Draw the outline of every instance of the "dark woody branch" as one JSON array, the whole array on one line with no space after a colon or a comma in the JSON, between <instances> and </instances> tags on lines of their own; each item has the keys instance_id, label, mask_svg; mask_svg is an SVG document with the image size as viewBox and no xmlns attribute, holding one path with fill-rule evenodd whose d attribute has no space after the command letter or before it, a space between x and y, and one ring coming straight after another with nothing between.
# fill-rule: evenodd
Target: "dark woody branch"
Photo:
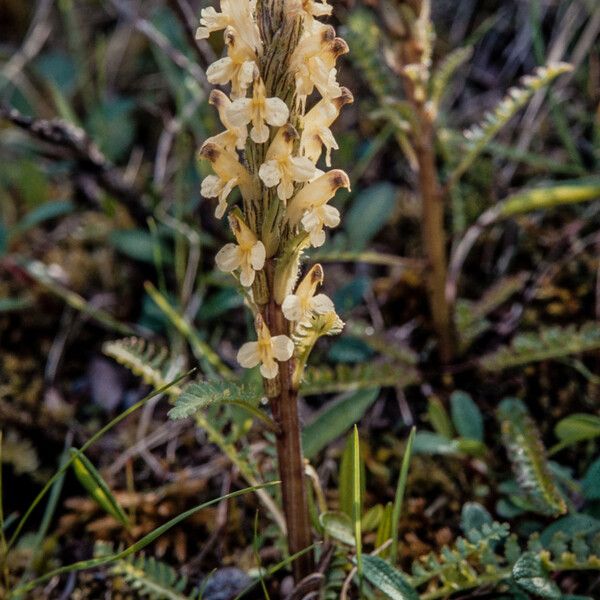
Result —
<instances>
[{"instance_id":1,"label":"dark woody branch","mask_svg":"<svg viewBox=\"0 0 600 600\"><path fill-rule=\"evenodd\" d=\"M144 225L150 213L144 206L144 194L135 187L128 183L120 172L103 154L83 129L59 119L39 119L24 115L14 108L6 107L0 107L0 118L10 122L17 127L25 131L35 138L58 149L66 150L68 154L76 163L74 177L89 181L90 178L101 188L120 202L128 211L136 222ZM89 199L91 194L84 194Z\"/></svg>"}]
</instances>

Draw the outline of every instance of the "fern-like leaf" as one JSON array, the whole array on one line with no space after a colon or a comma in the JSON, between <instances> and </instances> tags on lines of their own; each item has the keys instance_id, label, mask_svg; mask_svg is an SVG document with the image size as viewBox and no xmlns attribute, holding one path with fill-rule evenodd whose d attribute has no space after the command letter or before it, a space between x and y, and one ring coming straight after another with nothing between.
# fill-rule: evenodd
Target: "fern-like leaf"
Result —
<instances>
[{"instance_id":1,"label":"fern-like leaf","mask_svg":"<svg viewBox=\"0 0 600 600\"><path fill-rule=\"evenodd\" d=\"M417 370L411 366L404 364L400 365L389 363L365 363L352 366L341 364L331 367L307 367L300 391L304 395L313 395L325 393L336 393L353 391L378 387L406 387L419 381L419 376Z\"/></svg>"},{"instance_id":2,"label":"fern-like leaf","mask_svg":"<svg viewBox=\"0 0 600 600\"><path fill-rule=\"evenodd\" d=\"M231 403L247 405L249 409L254 409L263 396L262 389L258 386L251 386L229 382L219 381L203 381L191 383L185 387L181 395L177 400L175 407L170 410L168 414L171 419L182 419L192 416L197 412L205 409L214 404L223 403Z\"/></svg>"},{"instance_id":3,"label":"fern-like leaf","mask_svg":"<svg viewBox=\"0 0 600 600\"><path fill-rule=\"evenodd\" d=\"M511 88L503 100L497 105L495 109L485 115L483 121L465 132L466 144L464 157L452 173L449 180L451 185L456 183L498 133L512 118L520 109L524 107L535 93L548 85L560 75L572 70L572 66L566 63L559 62L538 68L533 76L527 76L521 79L521 87Z\"/></svg>"},{"instance_id":4,"label":"fern-like leaf","mask_svg":"<svg viewBox=\"0 0 600 600\"><path fill-rule=\"evenodd\" d=\"M439 109L443 96L451 79L457 70L472 57L473 49L471 46L456 48L445 58L437 68L432 77L430 86L431 92L430 98L436 110Z\"/></svg>"},{"instance_id":5,"label":"fern-like leaf","mask_svg":"<svg viewBox=\"0 0 600 600\"><path fill-rule=\"evenodd\" d=\"M600 570L600 533L571 533L559 531L544 543L538 534L534 534L521 546L516 535L510 533L507 525L484 519L479 527L469 529L467 539L460 537L450 546L446 546L438 553L431 553L413 561L410 580L413 587L424 588L420 596L421 600L437 600L450 597L461 591L473 590L479 587L492 588L501 584L516 589L523 589L539 594L552 587L547 585L551 573L579 570Z\"/></svg>"},{"instance_id":6,"label":"fern-like leaf","mask_svg":"<svg viewBox=\"0 0 600 600\"><path fill-rule=\"evenodd\" d=\"M110 572L114 576L123 578L129 587L136 592L139 597L155 600L191 600L184 592L188 584L186 577L179 577L176 571L170 566L152 557L147 558L143 556L132 556L126 559L121 559L112 564ZM111 545L99 542L95 547L95 556L99 557L111 555L113 550Z\"/></svg>"},{"instance_id":7,"label":"fern-like leaf","mask_svg":"<svg viewBox=\"0 0 600 600\"><path fill-rule=\"evenodd\" d=\"M498 542L506 538L509 533L508 526L495 522L483 524L480 531L471 530L469 534L470 540L460 537L456 541L451 547L444 547L439 554L431 553L416 560L412 566L412 584L417 588L435 579L438 588L451 590L466 589L477 586L479 575L476 565L485 565L486 573L490 574L499 570L499 559L495 556L493 549Z\"/></svg>"},{"instance_id":8,"label":"fern-like leaf","mask_svg":"<svg viewBox=\"0 0 600 600\"><path fill-rule=\"evenodd\" d=\"M163 347L158 347L142 338L130 337L124 339L106 342L103 346L103 352L140 377L147 384L157 389L166 385L169 380L178 375L178 370L169 356L168 350ZM174 386L167 392L173 396L181 394L181 388Z\"/></svg>"},{"instance_id":9,"label":"fern-like leaf","mask_svg":"<svg viewBox=\"0 0 600 600\"><path fill-rule=\"evenodd\" d=\"M296 365L294 375L294 381L297 385L304 372L310 354L319 338L325 336L331 336L339 334L342 330L344 326L343 322L335 312L330 312L322 315L314 314L307 320L298 324L292 336L296 349Z\"/></svg>"},{"instance_id":10,"label":"fern-like leaf","mask_svg":"<svg viewBox=\"0 0 600 600\"><path fill-rule=\"evenodd\" d=\"M510 460L518 484L527 498L539 513L554 516L567 512L567 506L554 480L546 460L546 450L541 440L541 436L525 405L517 398L508 398L502 401L498 409L498 417L501 427L503 442Z\"/></svg>"},{"instance_id":11,"label":"fern-like leaf","mask_svg":"<svg viewBox=\"0 0 600 600\"><path fill-rule=\"evenodd\" d=\"M491 324L486 317L504 303L514 294L521 291L528 277L527 273L523 272L515 275L503 278L487 290L485 294L477 301L459 299L456 304L455 315L455 323L462 350L466 349L480 334L488 330Z\"/></svg>"},{"instance_id":12,"label":"fern-like leaf","mask_svg":"<svg viewBox=\"0 0 600 600\"><path fill-rule=\"evenodd\" d=\"M510 345L502 347L492 353L485 356L479 361L481 366L490 371L499 371L524 364L546 360L563 358L574 354L578 354L596 350L600 348L600 324L596 322L588 322L578 329L574 326L545 328L536 333L527 333L516 336Z\"/></svg>"},{"instance_id":13,"label":"fern-like leaf","mask_svg":"<svg viewBox=\"0 0 600 600\"><path fill-rule=\"evenodd\" d=\"M164 387L171 379L168 375L170 370L174 368L166 350L158 349L145 341L138 338L129 338L105 344L104 351L107 355L112 357L134 373L140 376L156 389ZM237 450L234 444L227 441L220 430L202 412L195 410L194 415L197 426L205 430L211 442L217 445L221 450L239 470L242 475L251 486L258 485L259 481L253 468L244 457ZM286 529L283 516L271 497L266 490L259 489L256 493L272 515L282 530ZM171 400L177 400L184 391L180 386L172 385L167 392ZM260 417L273 427L271 420L264 414Z\"/></svg>"},{"instance_id":14,"label":"fern-like leaf","mask_svg":"<svg viewBox=\"0 0 600 600\"><path fill-rule=\"evenodd\" d=\"M346 24L348 29L345 36L352 50L351 59L356 65L374 94L380 102L389 95L396 95L391 83L396 80L382 58L382 49L383 43L381 26L379 26L373 13L365 9L360 9L351 11Z\"/></svg>"}]
</instances>

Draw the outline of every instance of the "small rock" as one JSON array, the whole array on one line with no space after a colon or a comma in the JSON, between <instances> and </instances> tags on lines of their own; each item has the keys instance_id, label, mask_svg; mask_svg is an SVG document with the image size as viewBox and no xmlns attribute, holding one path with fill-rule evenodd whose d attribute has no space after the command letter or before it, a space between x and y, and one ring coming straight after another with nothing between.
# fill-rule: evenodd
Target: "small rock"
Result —
<instances>
[{"instance_id":1,"label":"small rock","mask_svg":"<svg viewBox=\"0 0 600 600\"><path fill-rule=\"evenodd\" d=\"M243 571L235 567L225 567L216 571L209 576L204 591L203 596L204 600L231 600L244 590L253 580Z\"/></svg>"},{"instance_id":2,"label":"small rock","mask_svg":"<svg viewBox=\"0 0 600 600\"><path fill-rule=\"evenodd\" d=\"M90 362L88 369L88 377L92 399L98 405L108 412L115 410L122 400L124 392L124 379L123 374L115 363L96 355Z\"/></svg>"}]
</instances>

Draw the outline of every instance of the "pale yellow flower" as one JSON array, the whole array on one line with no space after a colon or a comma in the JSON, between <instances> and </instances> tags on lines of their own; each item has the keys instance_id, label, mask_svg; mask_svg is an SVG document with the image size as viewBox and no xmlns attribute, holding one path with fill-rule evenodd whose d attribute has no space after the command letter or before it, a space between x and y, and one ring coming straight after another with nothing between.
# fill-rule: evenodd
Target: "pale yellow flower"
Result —
<instances>
[{"instance_id":1,"label":"pale yellow flower","mask_svg":"<svg viewBox=\"0 0 600 600\"><path fill-rule=\"evenodd\" d=\"M332 13L332 6L328 4L326 0L319 1L315 0L288 0L286 8L286 12L290 15L295 16L302 16L305 21L305 26L311 27L314 19L319 17L330 16Z\"/></svg>"},{"instance_id":2,"label":"pale yellow flower","mask_svg":"<svg viewBox=\"0 0 600 600\"><path fill-rule=\"evenodd\" d=\"M289 204L287 213L290 224L296 226L301 223L304 230L308 232L311 245L316 248L324 244L325 238L324 227L334 228L338 226L340 221L340 213L336 208L328 205L328 201L332 198L340 187L350 189L350 182L346 173L340 169L335 169L321 175L306 185L297 193Z\"/></svg>"},{"instance_id":3,"label":"pale yellow flower","mask_svg":"<svg viewBox=\"0 0 600 600\"><path fill-rule=\"evenodd\" d=\"M302 119L303 126L300 144L300 153L315 163L319 160L323 146L326 150L326 165L331 167L331 150L340 148L329 128L338 116L343 105L353 102L353 96L347 88L341 88L342 94L335 99L324 98L315 105Z\"/></svg>"},{"instance_id":4,"label":"pale yellow flower","mask_svg":"<svg viewBox=\"0 0 600 600\"><path fill-rule=\"evenodd\" d=\"M221 13L217 12L213 7L208 7L201 10L200 26L196 32L196 39L205 39L209 37L210 33L226 29L228 27L232 27L246 44L255 51L260 52L262 44L259 31L254 17L255 3L247 0L221 0L220 4L221 8Z\"/></svg>"},{"instance_id":5,"label":"pale yellow flower","mask_svg":"<svg viewBox=\"0 0 600 600\"><path fill-rule=\"evenodd\" d=\"M285 202L294 194L294 182L308 182L314 175L316 170L314 165L308 158L300 156L292 156L293 143L298 137L298 133L292 125L288 124L280 129L267 150L265 162L260 166L259 175L265 186L269 188L276 186L278 197Z\"/></svg>"},{"instance_id":6,"label":"pale yellow flower","mask_svg":"<svg viewBox=\"0 0 600 600\"><path fill-rule=\"evenodd\" d=\"M286 319L295 322L301 322L313 313L318 314L324 314L335 310L332 300L324 294L315 294L318 285L322 284L324 277L322 266L316 263L308 272L296 289L295 293L288 295L284 300L282 304L282 311Z\"/></svg>"},{"instance_id":7,"label":"pale yellow flower","mask_svg":"<svg viewBox=\"0 0 600 600\"><path fill-rule=\"evenodd\" d=\"M233 213L229 216L230 225L238 244L232 243L227 244L216 254L215 261L218 268L225 272L232 272L240 268L240 283L245 287L249 287L253 284L256 272L263 269L266 257L266 253L264 245L244 222L239 214Z\"/></svg>"},{"instance_id":8,"label":"pale yellow flower","mask_svg":"<svg viewBox=\"0 0 600 600\"><path fill-rule=\"evenodd\" d=\"M294 342L286 335L281 335L271 336L270 332L261 315L257 315L255 321L255 325L258 341L248 342L243 345L238 352L237 359L240 365L245 368L252 368L260 364L260 371L263 377L267 379L272 379L276 377L279 371L279 366L276 361L286 362L292 357L294 350Z\"/></svg>"},{"instance_id":9,"label":"pale yellow flower","mask_svg":"<svg viewBox=\"0 0 600 600\"><path fill-rule=\"evenodd\" d=\"M232 123L228 116L228 110L232 103L226 94L219 90L213 90L209 97L209 103L217 108L221 122L226 129L226 131L216 136L216 143L220 143L227 150L231 151L244 149L248 134L246 125L237 126Z\"/></svg>"},{"instance_id":10,"label":"pale yellow flower","mask_svg":"<svg viewBox=\"0 0 600 600\"><path fill-rule=\"evenodd\" d=\"M245 97L247 89L251 84L253 80L256 67L255 54L251 47L238 37L236 30L231 27L227 27L225 31L225 40L228 50L228 55L218 60L209 66L206 72L207 78L210 83L221 85L225 85L231 81L231 96L233 99Z\"/></svg>"},{"instance_id":11,"label":"pale yellow flower","mask_svg":"<svg viewBox=\"0 0 600 600\"><path fill-rule=\"evenodd\" d=\"M250 132L251 139L256 143L264 143L269 139L270 131L268 125L280 127L286 123L289 117L289 110L284 101L276 97L267 98L264 82L256 69L252 98L240 98L231 103L227 110L227 119L238 128L245 128L251 122L253 126Z\"/></svg>"},{"instance_id":12,"label":"pale yellow flower","mask_svg":"<svg viewBox=\"0 0 600 600\"><path fill-rule=\"evenodd\" d=\"M209 175L201 182L201 195L207 198L218 198L218 203L215 213L216 218L222 218L227 208L227 199L233 188L239 185L242 188L250 183L250 174L240 163L236 154L218 143L220 136L215 136L204 143L199 153L199 157L210 161L215 174Z\"/></svg>"},{"instance_id":13,"label":"pale yellow flower","mask_svg":"<svg viewBox=\"0 0 600 600\"><path fill-rule=\"evenodd\" d=\"M337 80L337 72L335 64L338 57L348 52L348 46L343 39L335 37L335 31L332 27L320 24L320 26L313 28L313 31L303 36L293 54L290 66L295 75L297 96L300 107L304 111L306 100L316 87L322 97L331 99L339 97L342 93L342 89Z\"/></svg>"}]
</instances>

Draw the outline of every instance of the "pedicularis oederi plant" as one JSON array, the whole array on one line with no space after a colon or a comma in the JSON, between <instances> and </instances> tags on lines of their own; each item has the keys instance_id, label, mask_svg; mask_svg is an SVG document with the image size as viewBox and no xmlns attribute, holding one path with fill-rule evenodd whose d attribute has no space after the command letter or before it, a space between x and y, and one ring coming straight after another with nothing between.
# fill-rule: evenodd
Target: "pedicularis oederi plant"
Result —
<instances>
[{"instance_id":1,"label":"pedicularis oederi plant","mask_svg":"<svg viewBox=\"0 0 600 600\"><path fill-rule=\"evenodd\" d=\"M320 336L338 333L343 326L329 297L317 291L324 278L323 266L316 264L302 273L301 254L308 246L319 247L325 242L326 229L339 226L340 212L329 203L339 188L349 188L349 176L339 169L321 171L317 166L323 154L325 167L331 167L331 150L339 148L330 128L344 105L353 101L351 93L337 82L336 60L349 49L333 28L317 19L331 15L332 7L324 0L221 0L219 12L213 8L203 9L197 36L204 39L214 32L224 32L227 55L210 66L206 74L211 83L230 87L230 96L216 89L209 96L226 130L204 142L199 157L210 162L214 172L202 181L202 196L216 199L216 217L227 217L236 242L227 244L216 254L217 267L234 275L247 292L247 302L254 314L257 341L249 341L240 348L237 357L241 367L259 367L278 429L277 447L290 554L311 546L312 538L307 505L297 406L298 392L309 353ZM296 580L311 572L314 559L309 551L293 563ZM241 197L238 207L232 199L236 187Z\"/></svg>"}]
</instances>

